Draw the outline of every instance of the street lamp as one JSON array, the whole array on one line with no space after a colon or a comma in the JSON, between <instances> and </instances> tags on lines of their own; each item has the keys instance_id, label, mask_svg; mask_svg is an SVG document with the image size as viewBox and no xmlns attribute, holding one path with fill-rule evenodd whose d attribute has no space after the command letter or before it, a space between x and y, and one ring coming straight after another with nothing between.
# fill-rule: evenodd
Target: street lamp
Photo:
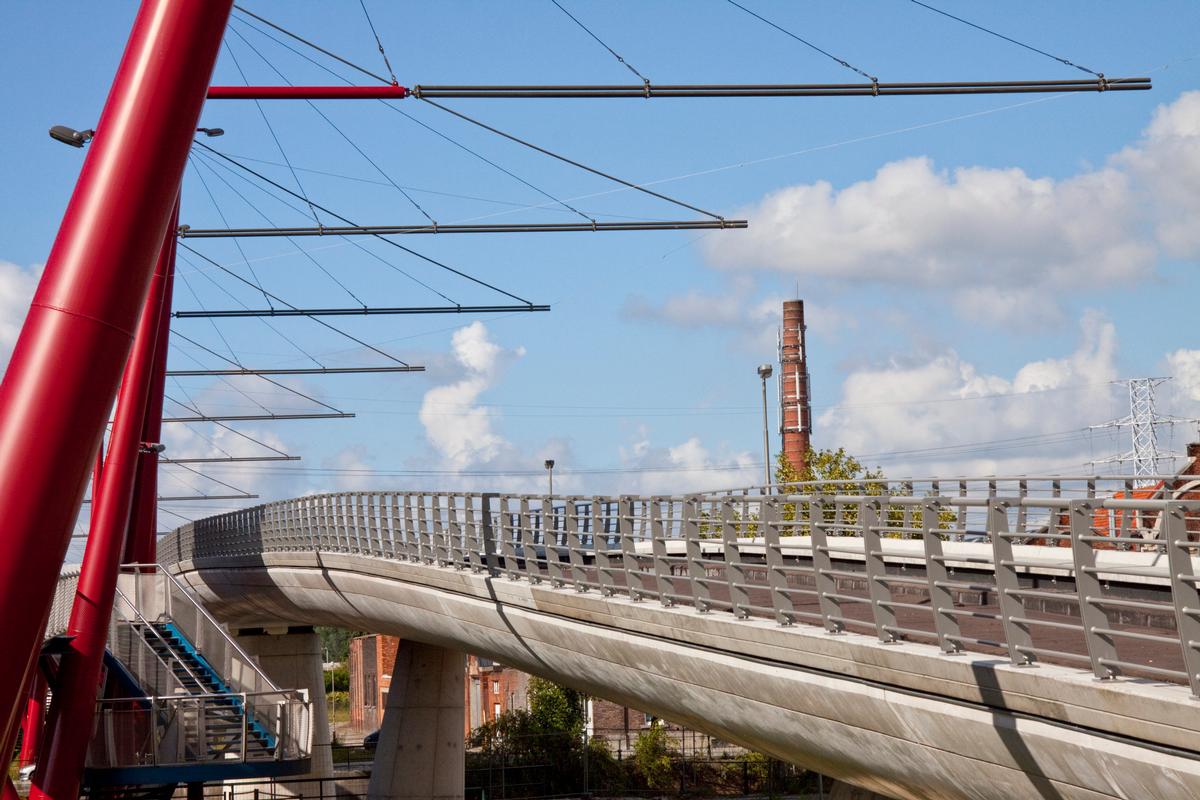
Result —
<instances>
[{"instance_id":1,"label":"street lamp","mask_svg":"<svg viewBox=\"0 0 1200 800\"><path fill-rule=\"evenodd\" d=\"M544 462L544 466L548 472L549 486L549 495L553 497L553 469L555 465L555 459L546 459Z\"/></svg>"},{"instance_id":2,"label":"street lamp","mask_svg":"<svg viewBox=\"0 0 1200 800\"><path fill-rule=\"evenodd\" d=\"M763 429L764 463L764 495L767 491L767 487L772 484L771 473L767 395L767 380L773 375L773 367L769 364L762 364L756 370L761 379L762 387Z\"/></svg>"},{"instance_id":3,"label":"street lamp","mask_svg":"<svg viewBox=\"0 0 1200 800\"><path fill-rule=\"evenodd\" d=\"M81 148L94 137L95 131L90 129L81 131L62 125L54 125L49 130L49 135L56 140L63 143L77 148Z\"/></svg>"}]
</instances>

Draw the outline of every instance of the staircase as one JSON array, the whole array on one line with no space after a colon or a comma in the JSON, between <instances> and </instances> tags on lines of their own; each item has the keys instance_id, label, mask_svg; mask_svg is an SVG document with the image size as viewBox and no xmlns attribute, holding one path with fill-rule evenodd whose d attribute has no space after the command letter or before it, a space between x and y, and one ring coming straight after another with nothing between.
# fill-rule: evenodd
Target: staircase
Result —
<instances>
[{"instance_id":1,"label":"staircase","mask_svg":"<svg viewBox=\"0 0 1200 800\"><path fill-rule=\"evenodd\" d=\"M273 759L277 740L246 705L246 699L229 686L188 640L173 622L160 621L152 623L134 622L130 627L171 671L182 690L198 699L194 705L185 703L180 707L188 737L187 746L194 752L215 760L224 757L243 758L243 738L244 742L244 760Z\"/></svg>"}]
</instances>

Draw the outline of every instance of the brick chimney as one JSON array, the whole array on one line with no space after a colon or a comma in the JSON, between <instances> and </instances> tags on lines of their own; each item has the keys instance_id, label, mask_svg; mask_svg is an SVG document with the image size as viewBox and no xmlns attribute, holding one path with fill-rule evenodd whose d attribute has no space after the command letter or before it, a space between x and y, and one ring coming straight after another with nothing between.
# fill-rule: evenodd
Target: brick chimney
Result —
<instances>
[{"instance_id":1,"label":"brick chimney","mask_svg":"<svg viewBox=\"0 0 1200 800\"><path fill-rule=\"evenodd\" d=\"M784 301L779 343L780 374L779 379L780 407L780 431L782 438L782 451L797 470L803 472L810 446L811 422L810 381L807 365L805 338L804 306L802 300Z\"/></svg>"}]
</instances>

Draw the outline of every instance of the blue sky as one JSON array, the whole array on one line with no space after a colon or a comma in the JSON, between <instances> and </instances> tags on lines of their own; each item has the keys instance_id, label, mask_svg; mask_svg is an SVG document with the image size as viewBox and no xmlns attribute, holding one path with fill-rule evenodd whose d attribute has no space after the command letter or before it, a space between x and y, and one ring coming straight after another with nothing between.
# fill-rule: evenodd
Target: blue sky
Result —
<instances>
[{"instance_id":1,"label":"blue sky","mask_svg":"<svg viewBox=\"0 0 1200 800\"><path fill-rule=\"evenodd\" d=\"M563 491L670 491L753 482L761 456L756 363L773 360L778 303L797 294L810 304L810 351L818 446L845 445L895 474L1082 470L1085 462L1126 448L1125 439L1081 430L1127 411L1113 378L1174 375L1161 392L1164 413L1200 414L1200 353L1192 330L1200 243L1186 224L1200 209L1200 56L1200 7L1191 2L1130 4L1084 2L984 4L942 0L941 7L1108 75L1151 75L1154 90L1099 95L713 100L464 100L447 104L546 147L726 216L749 216L746 232L408 237L403 243L554 311L498 317L382 317L331 321L346 331L428 371L425 375L308 378L288 385L360 416L353 420L245 425L243 431L305 459L297 464L206 468L214 476L274 498L325 489L461 486L541 489L541 459L556 457ZM136 6L112 0L103 4L14 2L0 36L5 69L0 140L0 335L10 348L84 154L47 138L49 124L94 125ZM377 170L304 102L267 102L261 107L311 199L366 224L420 223L425 219L388 181L396 181L436 220L562 221L572 216L533 190L379 103L322 102L316 105L379 166ZM367 3L393 66L403 84L626 82L634 77L548 1ZM574 2L563 4L653 82L843 82L860 78L724 2ZM756 2L747 5L884 81L1076 78L1082 73L904 2ZM297 240L336 282L285 240L195 242L204 255L248 277L247 259L266 288L297 305L425 305L445 302L396 267L463 305L506 300L374 241ZM396 108L597 218L692 219L692 213L637 194L515 146L410 98ZM274 320L293 345L259 321L177 320L176 331L253 366L302 366L306 350L327 365L387 362L309 320ZM198 227L265 224L241 193L277 224L303 225L306 217L198 155L185 180L183 222ZM375 70L384 69L358 3L256 1L247 7ZM234 24L213 83L279 83L269 63L295 84L335 79L241 23ZM202 120L227 132L209 143L292 188L297 184L254 104L211 101ZM167 393L191 398L209 412L313 407L258 381L187 381ZM262 297L186 253L175 308L262 306ZM173 427L166 439L175 455L254 451L253 445L209 426ZM176 338L171 367L219 366L219 360ZM216 483L174 469L163 490L219 492ZM1194 425L1163 430L1164 446L1195 438ZM221 505L171 506L192 517Z\"/></svg>"}]
</instances>

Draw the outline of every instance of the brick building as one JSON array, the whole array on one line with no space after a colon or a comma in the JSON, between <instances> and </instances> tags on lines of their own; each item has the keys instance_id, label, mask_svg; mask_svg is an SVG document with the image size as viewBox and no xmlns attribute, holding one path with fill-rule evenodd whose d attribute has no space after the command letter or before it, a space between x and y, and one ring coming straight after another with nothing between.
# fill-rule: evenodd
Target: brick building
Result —
<instances>
[{"instance_id":1,"label":"brick building","mask_svg":"<svg viewBox=\"0 0 1200 800\"><path fill-rule=\"evenodd\" d=\"M350 641L348 662L351 725L356 729L367 732L377 729L381 723L389 692L399 637L376 635L355 637Z\"/></svg>"}]
</instances>

